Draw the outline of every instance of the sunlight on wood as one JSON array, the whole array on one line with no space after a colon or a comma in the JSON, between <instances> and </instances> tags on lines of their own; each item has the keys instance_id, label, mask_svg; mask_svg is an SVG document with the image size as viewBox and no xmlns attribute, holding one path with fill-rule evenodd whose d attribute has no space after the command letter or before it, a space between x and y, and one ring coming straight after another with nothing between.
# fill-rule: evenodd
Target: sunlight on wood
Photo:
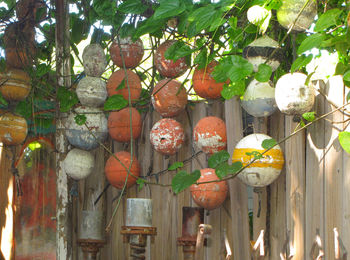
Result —
<instances>
[{"instance_id":1,"label":"sunlight on wood","mask_svg":"<svg viewBox=\"0 0 350 260\"><path fill-rule=\"evenodd\" d=\"M254 245L253 250L256 251L257 251L259 247L259 256L265 256L264 241L264 230L261 230L260 234L255 244Z\"/></svg>"}]
</instances>

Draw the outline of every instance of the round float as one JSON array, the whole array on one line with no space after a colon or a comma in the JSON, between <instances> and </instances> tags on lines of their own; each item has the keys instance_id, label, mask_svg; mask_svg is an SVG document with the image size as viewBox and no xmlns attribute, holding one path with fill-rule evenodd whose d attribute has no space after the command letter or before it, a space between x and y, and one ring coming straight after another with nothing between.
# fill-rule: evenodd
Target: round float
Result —
<instances>
[{"instance_id":1,"label":"round float","mask_svg":"<svg viewBox=\"0 0 350 260\"><path fill-rule=\"evenodd\" d=\"M94 167L95 161L93 154L90 152L76 148L70 150L66 156L66 157L63 162L63 166L65 171L67 175L76 180L80 180L85 178L89 176L91 174Z\"/></svg>"},{"instance_id":2,"label":"round float","mask_svg":"<svg viewBox=\"0 0 350 260\"><path fill-rule=\"evenodd\" d=\"M100 77L103 73L104 72L107 65L107 63L106 56L102 47L98 44L89 44L84 48L82 56L83 61L84 71L87 76L96 77Z\"/></svg>"},{"instance_id":3,"label":"round float","mask_svg":"<svg viewBox=\"0 0 350 260\"><path fill-rule=\"evenodd\" d=\"M17 115L14 114L9 112L1 111L0 114L0 142L4 143L6 145L16 145L20 144L26 139L28 131L28 128L26 120L24 117Z\"/></svg>"},{"instance_id":4,"label":"round float","mask_svg":"<svg viewBox=\"0 0 350 260\"><path fill-rule=\"evenodd\" d=\"M96 77L86 76L80 80L77 86L76 91L78 98L80 102L83 106L98 107L102 106L104 103L107 97L106 83L100 78Z\"/></svg>"},{"instance_id":5,"label":"round float","mask_svg":"<svg viewBox=\"0 0 350 260\"><path fill-rule=\"evenodd\" d=\"M263 187L268 185L272 183L280 174L282 170L284 164L284 160L283 153L279 145L276 146L264 154L263 153L263 158L256 160L255 162L238 174L238 178L243 182L248 185L256 187ZM263 134L252 134L245 137L238 142L234 150L232 158L232 162L241 162L245 166L251 162L254 158L253 154L249 155L249 153L253 153L255 152L262 153L266 150L262 146L262 142L267 139L271 139L271 137L267 135Z\"/></svg>"},{"instance_id":6,"label":"round float","mask_svg":"<svg viewBox=\"0 0 350 260\"><path fill-rule=\"evenodd\" d=\"M142 41L139 39L134 42L132 40L130 37L125 37L127 38L123 38L119 39L119 45L118 43L118 39L116 38L112 43L110 48L110 52L111 58L114 64L121 68L123 68L123 64L122 57L123 56L126 68L133 68L137 66L138 66L142 59L144 54L144 49ZM119 46L120 43L120 48Z\"/></svg>"},{"instance_id":7,"label":"round float","mask_svg":"<svg viewBox=\"0 0 350 260\"><path fill-rule=\"evenodd\" d=\"M29 76L25 71L17 69L8 69L4 72L0 74L0 91L2 95L6 100L11 101L19 101L23 100L27 97L30 92L31 88L31 81Z\"/></svg>"}]
</instances>

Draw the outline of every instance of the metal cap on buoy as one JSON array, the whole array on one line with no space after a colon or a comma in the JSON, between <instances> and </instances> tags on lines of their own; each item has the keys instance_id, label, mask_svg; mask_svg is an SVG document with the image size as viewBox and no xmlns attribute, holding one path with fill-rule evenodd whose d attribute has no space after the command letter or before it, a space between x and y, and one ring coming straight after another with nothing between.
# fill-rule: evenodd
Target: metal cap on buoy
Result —
<instances>
[{"instance_id":1,"label":"metal cap on buoy","mask_svg":"<svg viewBox=\"0 0 350 260\"><path fill-rule=\"evenodd\" d=\"M268 185L272 183L280 174L284 164L284 160L283 153L279 145L276 146L264 154L262 158L257 160L238 174L238 178L246 184L251 186L258 187L263 187ZM251 162L255 158L253 153L262 153L266 150L262 146L262 142L267 139L271 139L271 137L267 135L263 134L252 134L245 137L238 142L233 152L232 162L241 162L245 166Z\"/></svg>"},{"instance_id":2,"label":"metal cap on buoy","mask_svg":"<svg viewBox=\"0 0 350 260\"><path fill-rule=\"evenodd\" d=\"M76 180L80 180L85 178L89 176L91 174L95 164L95 160L93 155L91 152L83 150L76 148L74 148L68 152L64 161L63 162L63 166L65 171L67 175Z\"/></svg>"}]
</instances>

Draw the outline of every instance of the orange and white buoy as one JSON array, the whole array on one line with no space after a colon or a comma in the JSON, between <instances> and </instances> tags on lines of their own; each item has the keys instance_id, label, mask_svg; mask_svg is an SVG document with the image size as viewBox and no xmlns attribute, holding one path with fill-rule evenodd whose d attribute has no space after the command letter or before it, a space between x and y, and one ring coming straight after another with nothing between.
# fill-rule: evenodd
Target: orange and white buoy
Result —
<instances>
[{"instance_id":1,"label":"orange and white buoy","mask_svg":"<svg viewBox=\"0 0 350 260\"><path fill-rule=\"evenodd\" d=\"M263 187L268 185L272 183L280 174L282 170L284 164L284 160L283 153L280 146L277 145L264 154L263 153L262 158L258 159L242 171L238 176L241 181L248 185L256 187ZM255 158L254 153L257 156L261 155L265 150L262 146L262 142L267 139L271 139L271 137L267 135L263 134L252 134L245 137L239 141L235 148L233 153L232 162L241 162L245 166L249 164Z\"/></svg>"}]
</instances>

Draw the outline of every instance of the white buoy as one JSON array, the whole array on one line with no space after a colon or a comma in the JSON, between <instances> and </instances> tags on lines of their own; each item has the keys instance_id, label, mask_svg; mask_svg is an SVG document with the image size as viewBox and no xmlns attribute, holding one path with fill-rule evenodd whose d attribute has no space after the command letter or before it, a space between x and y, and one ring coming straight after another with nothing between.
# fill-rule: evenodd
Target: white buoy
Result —
<instances>
[{"instance_id":1,"label":"white buoy","mask_svg":"<svg viewBox=\"0 0 350 260\"><path fill-rule=\"evenodd\" d=\"M78 98L80 102L83 106L98 107L102 106L104 103L107 97L106 83L100 78L87 76L85 77L79 81L76 91Z\"/></svg>"},{"instance_id":2,"label":"white buoy","mask_svg":"<svg viewBox=\"0 0 350 260\"><path fill-rule=\"evenodd\" d=\"M68 152L68 153L64 161L63 162L63 166L66 173L72 178L76 180L80 180L85 178L91 174L94 167L95 162L94 157L90 152L76 148L75 148Z\"/></svg>"},{"instance_id":3,"label":"white buoy","mask_svg":"<svg viewBox=\"0 0 350 260\"><path fill-rule=\"evenodd\" d=\"M84 71L86 75L94 77L100 77L104 71L107 65L107 63L106 56L102 47L98 44L89 44L84 48L83 55L82 54L83 61Z\"/></svg>"}]
</instances>

